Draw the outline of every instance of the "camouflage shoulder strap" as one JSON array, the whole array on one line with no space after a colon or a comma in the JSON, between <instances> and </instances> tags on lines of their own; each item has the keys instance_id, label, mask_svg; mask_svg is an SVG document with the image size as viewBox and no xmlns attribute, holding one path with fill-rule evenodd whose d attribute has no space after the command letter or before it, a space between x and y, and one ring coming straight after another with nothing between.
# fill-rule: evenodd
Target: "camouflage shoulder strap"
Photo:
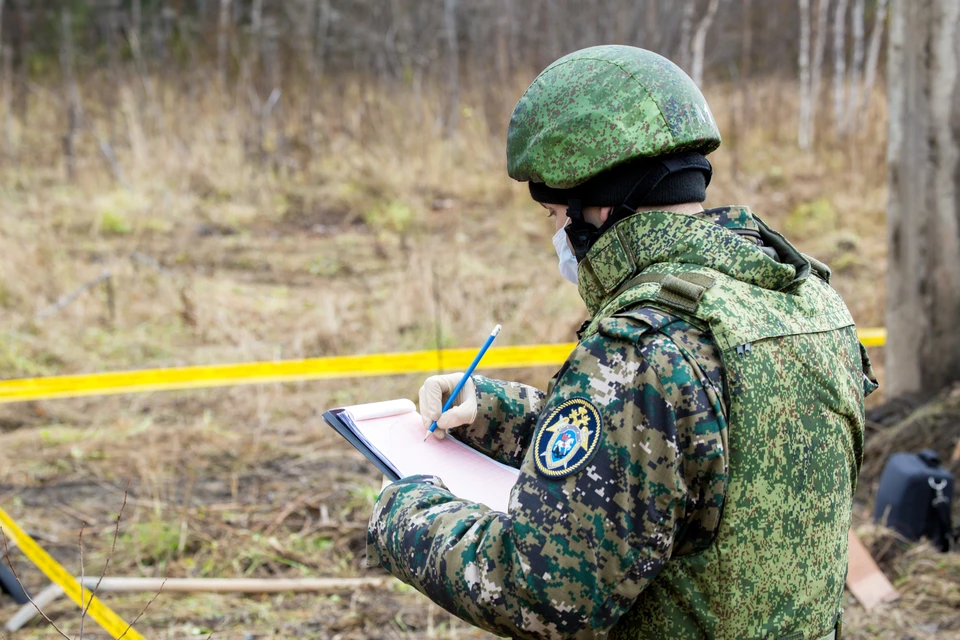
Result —
<instances>
[{"instance_id":1,"label":"camouflage shoulder strap","mask_svg":"<svg viewBox=\"0 0 960 640\"><path fill-rule=\"evenodd\" d=\"M669 263L662 265L656 265L627 281L611 296L612 300L598 313L592 319L583 332L582 338L595 334L604 319L644 303L673 314L700 326L704 323L695 317L702 295L716 283L716 277L709 269ZM670 267L666 271L655 270L657 266Z\"/></svg>"}]
</instances>

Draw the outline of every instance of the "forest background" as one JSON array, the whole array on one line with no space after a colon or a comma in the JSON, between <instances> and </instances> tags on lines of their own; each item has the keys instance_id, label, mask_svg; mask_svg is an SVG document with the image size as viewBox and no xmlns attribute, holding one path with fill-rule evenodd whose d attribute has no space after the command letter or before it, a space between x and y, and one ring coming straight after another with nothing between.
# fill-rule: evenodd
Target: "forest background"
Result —
<instances>
[{"instance_id":1,"label":"forest background","mask_svg":"<svg viewBox=\"0 0 960 640\"><path fill-rule=\"evenodd\" d=\"M587 312L556 269L550 220L505 173L504 137L512 108L533 77L553 59L580 47L613 42L652 48L676 61L702 85L724 135L707 206L744 203L834 270L834 281L861 327L883 326L886 204L885 0L380 1L286 0L0 0L0 376L10 378L92 371L475 346L496 322L503 323L502 345L569 341ZM0 406L0 502L72 572L98 573L108 559L114 576L283 577L380 575L363 567L365 521L380 484L377 474L319 420L328 407L391 397L415 398L420 375L38 402ZM479 634L397 583L385 590L314 596L160 595L136 626L147 637L455 637ZM904 551L867 525L878 468L870 467L862 479L856 524L905 595L899 604L869 616L850 601L851 637L937 637L960 628L960 568L921 545ZM100 637L64 600L52 607L50 617L66 634ZM109 596L110 604L129 620L137 616L151 595ZM543 387L551 370L485 371ZM21 556L9 555L31 589L46 582ZM118 543L111 551L114 518L127 496ZM57 637L44 622L17 637ZM871 352L883 380L883 349Z\"/></svg>"}]
</instances>

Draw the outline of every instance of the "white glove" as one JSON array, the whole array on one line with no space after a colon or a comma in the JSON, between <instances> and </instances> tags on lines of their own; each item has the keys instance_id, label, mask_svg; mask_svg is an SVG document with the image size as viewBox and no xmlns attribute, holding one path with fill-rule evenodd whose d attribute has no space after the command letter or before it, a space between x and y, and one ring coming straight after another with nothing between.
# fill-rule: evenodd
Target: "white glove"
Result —
<instances>
[{"instance_id":1,"label":"white glove","mask_svg":"<svg viewBox=\"0 0 960 640\"><path fill-rule=\"evenodd\" d=\"M437 438L442 439L446 436L446 430L459 426L472 423L476 418L478 410L478 404L476 394L476 387L472 377L467 380L458 396L449 410L441 414L442 408L445 400L463 377L463 373L454 373L450 374L432 376L426 379L419 392L419 409L426 429L435 419L438 423L438 427L434 434Z\"/></svg>"}]
</instances>

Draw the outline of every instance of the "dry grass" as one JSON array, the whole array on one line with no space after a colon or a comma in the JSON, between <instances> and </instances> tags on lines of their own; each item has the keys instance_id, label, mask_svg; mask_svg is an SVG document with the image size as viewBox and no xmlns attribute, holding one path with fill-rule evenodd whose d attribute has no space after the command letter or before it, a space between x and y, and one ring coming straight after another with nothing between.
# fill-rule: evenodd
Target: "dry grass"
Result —
<instances>
[{"instance_id":1,"label":"dry grass","mask_svg":"<svg viewBox=\"0 0 960 640\"><path fill-rule=\"evenodd\" d=\"M892 532L873 525L863 525L856 530L883 570L899 591L900 599L894 603L880 606L868 614L851 600L845 608L845 636L858 640L897 640L907 637L917 640L952 638L960 637L960 556L956 553L941 553L925 543L914 545L905 542Z\"/></svg>"},{"instance_id":2,"label":"dry grass","mask_svg":"<svg viewBox=\"0 0 960 640\"><path fill-rule=\"evenodd\" d=\"M458 135L442 140L440 92L343 80L330 82L309 115L297 87L287 88L261 146L247 99L159 78L113 85L95 77L84 84L85 108L92 124L116 149L126 184L113 181L91 135L81 139L77 182L64 183L61 166L62 111L50 91L36 90L26 122L15 122L0 167L0 377L431 348L441 319L441 345L473 345L496 321L503 324L502 344L568 341L585 314L575 290L561 281L550 242L551 224L504 172L503 128L523 80L512 90L467 92ZM110 523L129 481L132 495L111 567L128 575L207 576L346 576L363 574L364 526L379 480L318 418L328 407L374 398L416 396L418 375L383 379L266 386L0 405L0 500L27 529L43 534L49 550L77 573L76 532L84 519L86 573L98 571L109 547ZM716 174L708 205L747 203L806 251L835 266L835 282L862 326L882 325L885 271L883 106L878 95L863 135L842 145L826 139L811 154L795 151L793 85L770 82L752 86L749 118L740 118L736 91L721 86L707 92L728 142L713 158ZM389 592L324 597L161 596L138 625L148 637L244 636L458 637L472 632L415 594L399 586ZM113 274L114 309L100 286L42 321L36 314L105 270ZM131 619L149 598L110 596L110 604ZM77 632L77 615L63 602L52 614L66 632ZM498 373L543 386L551 372L543 369ZM902 611L901 631L929 620L917 608ZM44 582L20 560L32 587ZM49 630L35 628L21 637L49 637ZM107 95L118 96L111 112Z\"/></svg>"}]
</instances>

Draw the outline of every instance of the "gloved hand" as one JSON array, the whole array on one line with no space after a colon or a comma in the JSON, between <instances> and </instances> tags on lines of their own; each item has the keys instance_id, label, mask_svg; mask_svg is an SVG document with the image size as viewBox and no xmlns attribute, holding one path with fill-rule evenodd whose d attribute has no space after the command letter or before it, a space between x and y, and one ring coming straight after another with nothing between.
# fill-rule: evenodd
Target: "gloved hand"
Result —
<instances>
[{"instance_id":1,"label":"gloved hand","mask_svg":"<svg viewBox=\"0 0 960 640\"><path fill-rule=\"evenodd\" d=\"M472 423L476 418L478 410L478 404L476 394L476 386L471 376L467 381L458 396L449 410L441 415L442 408L445 400L463 377L463 373L453 373L449 374L432 376L426 379L419 392L419 409L426 429L435 420L439 421L434 435L441 440L446 436L446 430L455 427Z\"/></svg>"}]
</instances>

